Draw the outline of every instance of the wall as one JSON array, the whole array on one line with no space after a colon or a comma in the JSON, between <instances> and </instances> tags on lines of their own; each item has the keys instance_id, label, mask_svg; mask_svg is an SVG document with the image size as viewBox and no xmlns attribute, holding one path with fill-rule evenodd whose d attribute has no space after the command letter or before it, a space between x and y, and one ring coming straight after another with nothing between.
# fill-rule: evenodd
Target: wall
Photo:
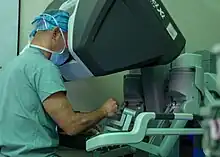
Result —
<instances>
[{"instance_id":1,"label":"wall","mask_svg":"<svg viewBox=\"0 0 220 157\"><path fill-rule=\"evenodd\" d=\"M220 24L220 10L216 9L215 6L220 6L220 0L214 0L208 5L206 4L208 0L163 0L164 4L168 9L179 27L187 39L187 43L186 50L192 52L201 49L209 49L213 43L218 42L220 38L220 30L219 32ZM106 77L84 80L68 83L66 84L67 86L69 97L76 110L92 110L99 106L103 101L109 97L115 97L121 102L123 98L122 93L122 80L123 73L121 73ZM21 35L20 37L21 41L20 45L22 49L26 45L28 37L28 33L30 32L31 28L30 22L36 15L43 11L47 4L51 3L51 0L22 0L21 25Z\"/></svg>"},{"instance_id":2,"label":"wall","mask_svg":"<svg viewBox=\"0 0 220 157\"><path fill-rule=\"evenodd\" d=\"M18 24L19 16L18 18L19 6L19 1L14 2L13 0L6 0L8 1L4 1L4 3L0 5L1 14L0 15L1 26L0 33L1 36L0 41L0 47L1 45L0 53L1 57L0 58L0 67L4 67L7 63L9 61L15 57L16 57L17 53L17 49L18 43L17 41L18 37Z\"/></svg>"},{"instance_id":3,"label":"wall","mask_svg":"<svg viewBox=\"0 0 220 157\"><path fill-rule=\"evenodd\" d=\"M21 11L20 28L20 52L23 49L28 42L28 36L32 29L31 23L35 17L35 16L40 14L52 0L21 0Z\"/></svg>"}]
</instances>

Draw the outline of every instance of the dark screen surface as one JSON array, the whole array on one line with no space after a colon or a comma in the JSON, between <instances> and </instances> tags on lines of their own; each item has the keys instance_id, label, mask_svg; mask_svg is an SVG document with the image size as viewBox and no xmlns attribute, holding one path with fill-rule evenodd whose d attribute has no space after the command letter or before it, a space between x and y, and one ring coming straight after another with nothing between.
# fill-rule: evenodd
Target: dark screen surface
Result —
<instances>
[{"instance_id":1,"label":"dark screen surface","mask_svg":"<svg viewBox=\"0 0 220 157\"><path fill-rule=\"evenodd\" d=\"M95 76L100 76L137 68L141 68L149 66L161 65L169 63L172 61L181 53L185 46L185 39L166 9L160 0L96 0L92 1L84 0L80 0L75 21L73 37L74 41L73 46L76 53Z\"/></svg>"}]
</instances>

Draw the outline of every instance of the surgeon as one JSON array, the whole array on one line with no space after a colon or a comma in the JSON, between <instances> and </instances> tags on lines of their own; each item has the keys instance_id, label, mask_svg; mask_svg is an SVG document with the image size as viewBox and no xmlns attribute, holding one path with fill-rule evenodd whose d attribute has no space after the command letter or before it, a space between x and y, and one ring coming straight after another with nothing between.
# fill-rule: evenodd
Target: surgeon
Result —
<instances>
[{"instance_id":1,"label":"surgeon","mask_svg":"<svg viewBox=\"0 0 220 157\"><path fill-rule=\"evenodd\" d=\"M30 36L30 41L21 54L6 66L2 71L0 77L0 156L11 157L57 157L56 152L59 142L57 128L57 126L63 130L67 135L75 135L92 127L104 118L112 116L116 113L117 109L116 101L112 99L107 100L100 108L92 112L86 113L77 113L73 111L72 106L66 96L66 89L60 73L57 66L61 65L67 59L69 54L64 51L67 46L67 37L69 14L64 11L55 11L45 12L39 16L32 22L34 29Z\"/></svg>"}]
</instances>

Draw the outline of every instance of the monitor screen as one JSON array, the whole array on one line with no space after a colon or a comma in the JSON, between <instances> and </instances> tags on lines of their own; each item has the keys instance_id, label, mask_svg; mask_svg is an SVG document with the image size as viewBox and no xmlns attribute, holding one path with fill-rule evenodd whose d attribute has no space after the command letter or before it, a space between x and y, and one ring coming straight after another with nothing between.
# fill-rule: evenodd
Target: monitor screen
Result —
<instances>
[{"instance_id":1,"label":"monitor screen","mask_svg":"<svg viewBox=\"0 0 220 157\"><path fill-rule=\"evenodd\" d=\"M96 76L105 75L131 69L166 64L174 60L183 50L186 42L184 37L176 25L161 1L159 0L95 0L91 1L85 0L80 0L77 9L74 19L74 25L72 34L69 34L73 39L71 43L75 53L91 72Z\"/></svg>"}]
</instances>

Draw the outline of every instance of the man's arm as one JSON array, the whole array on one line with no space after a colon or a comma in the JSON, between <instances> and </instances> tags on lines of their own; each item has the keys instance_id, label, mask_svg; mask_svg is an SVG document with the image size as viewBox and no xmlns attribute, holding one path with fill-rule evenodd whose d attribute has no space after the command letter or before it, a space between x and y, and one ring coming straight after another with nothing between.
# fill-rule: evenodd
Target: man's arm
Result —
<instances>
[{"instance_id":1,"label":"man's arm","mask_svg":"<svg viewBox=\"0 0 220 157\"><path fill-rule=\"evenodd\" d=\"M72 106L69 102L64 92L58 92L54 94L53 94L46 99L43 103L44 107L46 111L53 119L57 124L66 134L70 135L74 135L79 133L91 127L96 124L103 119L109 116L112 116L117 110L117 106L116 101L112 100L114 99L109 99L102 107L92 112L84 113L78 113L73 111Z\"/></svg>"}]
</instances>

